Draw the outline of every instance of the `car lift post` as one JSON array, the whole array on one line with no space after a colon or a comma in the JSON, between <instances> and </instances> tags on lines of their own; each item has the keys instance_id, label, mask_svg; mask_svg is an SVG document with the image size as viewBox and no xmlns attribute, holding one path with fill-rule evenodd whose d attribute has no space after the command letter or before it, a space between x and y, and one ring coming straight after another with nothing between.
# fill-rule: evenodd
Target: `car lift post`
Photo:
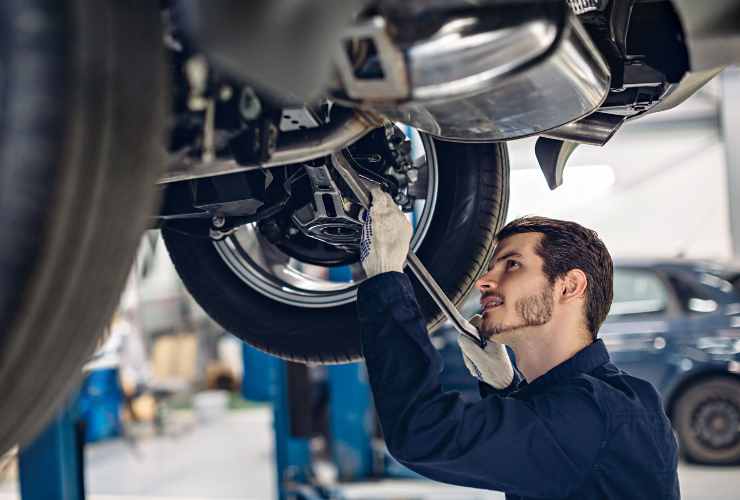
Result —
<instances>
[{"instance_id":1,"label":"car lift post","mask_svg":"<svg viewBox=\"0 0 740 500\"><path fill-rule=\"evenodd\" d=\"M59 412L35 440L20 450L18 459L19 471L20 492L22 500L85 500L84 473L84 438L77 410L77 396L74 396Z\"/></svg>"},{"instance_id":2,"label":"car lift post","mask_svg":"<svg viewBox=\"0 0 740 500\"><path fill-rule=\"evenodd\" d=\"M242 384L242 393L247 400L272 401L275 444L277 491L279 500L300 500L339 499L342 495L336 491L328 491L312 483L312 461L309 443L311 407L309 394L311 389L306 366L284 361L260 351L245 343L243 347L244 377ZM327 366L329 397L329 427L332 457L341 481L368 479L374 476L372 443L375 426L375 418L366 370L363 363ZM348 281L352 278L348 267L330 268L329 278L333 281Z\"/></svg>"},{"instance_id":3,"label":"car lift post","mask_svg":"<svg viewBox=\"0 0 740 500\"><path fill-rule=\"evenodd\" d=\"M371 401L370 389L364 363L359 362L343 365L333 365L328 367L329 401L329 425L331 436L331 447L333 460L338 470L339 479L344 481L370 478L373 473L373 461L372 442L375 424L375 417ZM350 267L343 266L329 269L330 281L347 282L352 278Z\"/></svg>"},{"instance_id":4,"label":"car lift post","mask_svg":"<svg viewBox=\"0 0 740 500\"><path fill-rule=\"evenodd\" d=\"M309 443L310 421L305 418L310 416L306 366L288 362L255 349L245 343L243 347L244 379L242 383L242 393L247 400L272 402L275 452L277 500L320 500L328 497L319 489L311 484L312 469L311 454Z\"/></svg>"},{"instance_id":5,"label":"car lift post","mask_svg":"<svg viewBox=\"0 0 740 500\"><path fill-rule=\"evenodd\" d=\"M375 421L365 369L362 362L328 367L328 378L330 398L329 411L329 425L331 436L331 448L332 458L337 468L339 481L348 481L370 478L373 473L373 462L372 443Z\"/></svg>"},{"instance_id":6,"label":"car lift post","mask_svg":"<svg viewBox=\"0 0 740 500\"><path fill-rule=\"evenodd\" d=\"M295 390L291 385L291 365L287 362L276 359L274 370L273 413L274 417L275 451L277 475L278 500L289 500L302 497L296 496L294 491L298 485L307 483L310 475L311 458L308 438L297 437L293 429L290 409L291 391Z\"/></svg>"}]
</instances>

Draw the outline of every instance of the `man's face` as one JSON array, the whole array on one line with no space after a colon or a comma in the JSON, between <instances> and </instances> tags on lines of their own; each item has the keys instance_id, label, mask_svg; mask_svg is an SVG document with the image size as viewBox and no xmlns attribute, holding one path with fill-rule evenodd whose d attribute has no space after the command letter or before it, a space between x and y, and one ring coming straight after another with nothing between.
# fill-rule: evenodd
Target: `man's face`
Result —
<instances>
[{"instance_id":1,"label":"man's face","mask_svg":"<svg viewBox=\"0 0 740 500\"><path fill-rule=\"evenodd\" d=\"M480 330L483 335L499 342L507 344L519 334L523 328L540 326L549 322L552 318L553 304L553 286L548 280L543 271L543 260L534 250L542 237L542 233L523 233L510 236L499 243L490 262L488 272L478 280L477 285L481 292L482 320Z\"/></svg>"}]
</instances>

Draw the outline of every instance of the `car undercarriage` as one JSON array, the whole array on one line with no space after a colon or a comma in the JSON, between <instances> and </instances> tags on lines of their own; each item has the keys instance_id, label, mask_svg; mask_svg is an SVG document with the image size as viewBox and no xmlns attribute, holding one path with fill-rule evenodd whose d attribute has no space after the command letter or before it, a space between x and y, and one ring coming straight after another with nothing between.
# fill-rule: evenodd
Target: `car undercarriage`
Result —
<instances>
[{"instance_id":1,"label":"car undercarriage","mask_svg":"<svg viewBox=\"0 0 740 500\"><path fill-rule=\"evenodd\" d=\"M577 147L604 146L625 123L677 106L727 66L740 61L740 5L737 1L649 0L354 0L308 1L168 0L152 5L86 1L11 0L0 6L0 26L7 37L0 55L0 96L7 105L0 110L0 220L8 227L29 228L0 244L0 400L9 411L0 424L0 451L34 433L76 381L116 303L142 230L159 228L179 275L194 298L223 328L260 349L286 359L307 363L341 363L361 359L354 306L358 286L366 277L359 262L362 201L342 170L356 172L363 187L377 186L388 192L416 228L410 247L451 306L462 304L493 253L496 234L506 219L509 197L508 141L536 135L535 155L550 189L560 187L568 159ZM430 331L445 320L444 310L417 279L413 280Z\"/></svg>"}]
</instances>

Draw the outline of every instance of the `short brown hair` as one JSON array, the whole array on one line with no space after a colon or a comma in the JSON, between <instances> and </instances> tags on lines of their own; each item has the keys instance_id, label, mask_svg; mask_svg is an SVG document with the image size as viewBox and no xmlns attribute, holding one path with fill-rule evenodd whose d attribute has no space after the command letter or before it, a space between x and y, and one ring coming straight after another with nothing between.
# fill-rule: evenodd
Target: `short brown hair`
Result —
<instances>
[{"instance_id":1,"label":"short brown hair","mask_svg":"<svg viewBox=\"0 0 740 500\"><path fill-rule=\"evenodd\" d=\"M551 284L572 269L581 269L587 275L587 293L585 311L587 326L593 337L596 338L598 330L608 314L613 298L613 264L612 259L606 247L595 231L586 228L574 222L535 216L527 216L512 221L499 231L497 238L499 242L515 234L528 233L542 233L543 235L535 251L543 260L543 271Z\"/></svg>"}]
</instances>

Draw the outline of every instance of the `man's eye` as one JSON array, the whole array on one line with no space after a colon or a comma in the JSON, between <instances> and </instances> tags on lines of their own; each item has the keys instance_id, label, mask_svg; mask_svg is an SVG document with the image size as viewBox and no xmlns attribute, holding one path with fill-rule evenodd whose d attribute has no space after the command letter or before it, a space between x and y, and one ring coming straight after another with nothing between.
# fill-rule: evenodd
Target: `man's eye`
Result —
<instances>
[{"instance_id":1,"label":"man's eye","mask_svg":"<svg viewBox=\"0 0 740 500\"><path fill-rule=\"evenodd\" d=\"M520 267L520 263L516 261L512 260L508 260L506 266L507 270L516 269Z\"/></svg>"}]
</instances>

